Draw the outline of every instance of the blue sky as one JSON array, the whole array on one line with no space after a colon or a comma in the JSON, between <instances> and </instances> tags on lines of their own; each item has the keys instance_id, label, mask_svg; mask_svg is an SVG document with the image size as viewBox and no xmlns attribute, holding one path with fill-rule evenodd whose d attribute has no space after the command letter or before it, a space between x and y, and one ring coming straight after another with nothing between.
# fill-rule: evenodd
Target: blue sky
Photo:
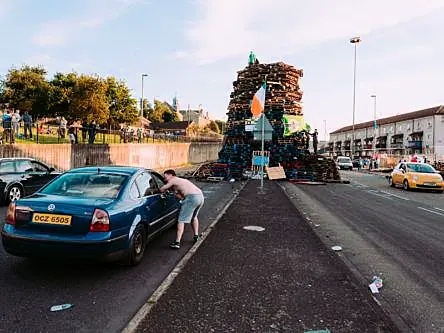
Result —
<instances>
[{"instance_id":1,"label":"blue sky","mask_svg":"<svg viewBox=\"0 0 444 333\"><path fill-rule=\"evenodd\" d=\"M261 63L283 61L303 69L304 113L308 122L318 129L323 138L325 119L328 133L352 122L353 47L347 40L356 35L361 36L362 42L358 47L356 123L373 119L373 106L370 94L377 94L378 117L389 116L418 109L444 104L444 2L440 0L378 0L357 2L353 0L272 0L81 0L73 1L43 0L0 0L0 35L3 47L0 53L0 74L4 75L10 67L23 64L44 65L52 75L56 71L73 71L115 76L126 81L138 99L141 93L141 73L147 73L144 92L149 101L154 98L171 101L176 92L182 107L203 105L213 118L224 118L236 72L246 66L249 50L254 50Z\"/></svg>"}]
</instances>

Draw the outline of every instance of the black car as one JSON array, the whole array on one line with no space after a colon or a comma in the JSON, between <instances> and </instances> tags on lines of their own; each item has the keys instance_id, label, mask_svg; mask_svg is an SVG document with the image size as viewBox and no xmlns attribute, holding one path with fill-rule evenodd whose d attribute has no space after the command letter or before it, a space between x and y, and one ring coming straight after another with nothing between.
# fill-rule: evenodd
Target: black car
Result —
<instances>
[{"instance_id":1,"label":"black car","mask_svg":"<svg viewBox=\"0 0 444 333\"><path fill-rule=\"evenodd\" d=\"M6 203L17 200L23 197L31 194L35 192L54 178L60 175L60 173L42 163L30 158L0 158L0 200Z\"/></svg>"}]
</instances>

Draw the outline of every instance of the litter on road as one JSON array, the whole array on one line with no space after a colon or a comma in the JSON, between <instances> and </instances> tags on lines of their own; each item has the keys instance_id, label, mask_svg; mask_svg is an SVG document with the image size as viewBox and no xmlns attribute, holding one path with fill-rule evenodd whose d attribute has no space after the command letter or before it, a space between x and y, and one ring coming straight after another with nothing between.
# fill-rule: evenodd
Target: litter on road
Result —
<instances>
[{"instance_id":1,"label":"litter on road","mask_svg":"<svg viewBox=\"0 0 444 333\"><path fill-rule=\"evenodd\" d=\"M71 304L67 303L68 304L55 305L50 308L50 311L53 312L62 311L73 307L75 305Z\"/></svg>"},{"instance_id":2,"label":"litter on road","mask_svg":"<svg viewBox=\"0 0 444 333\"><path fill-rule=\"evenodd\" d=\"M340 246L334 246L333 245L332 250L337 251L342 251L342 247Z\"/></svg>"},{"instance_id":3,"label":"litter on road","mask_svg":"<svg viewBox=\"0 0 444 333\"><path fill-rule=\"evenodd\" d=\"M265 228L258 226L244 226L243 229L250 231L258 231L260 232L265 231Z\"/></svg>"},{"instance_id":4,"label":"litter on road","mask_svg":"<svg viewBox=\"0 0 444 333\"><path fill-rule=\"evenodd\" d=\"M383 281L381 277L377 276L373 276L372 281L372 282L369 286L369 287L373 294L379 293L379 288L380 290L383 286Z\"/></svg>"}]
</instances>

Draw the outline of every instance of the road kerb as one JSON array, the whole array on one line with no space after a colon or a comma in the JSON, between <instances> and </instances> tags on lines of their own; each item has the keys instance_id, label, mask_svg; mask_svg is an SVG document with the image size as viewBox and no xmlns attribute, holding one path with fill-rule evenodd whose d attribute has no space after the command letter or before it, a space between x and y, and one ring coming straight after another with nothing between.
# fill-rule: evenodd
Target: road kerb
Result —
<instances>
[{"instance_id":1,"label":"road kerb","mask_svg":"<svg viewBox=\"0 0 444 333\"><path fill-rule=\"evenodd\" d=\"M233 196L216 217L214 221L202 232L201 240L193 245L190 249L174 268L146 302L133 317L127 325L122 331L122 333L135 333L143 319L147 316L154 306L171 285L176 277L182 270L195 253L200 246L214 228L215 226L238 196L247 183L246 181Z\"/></svg>"}]
</instances>

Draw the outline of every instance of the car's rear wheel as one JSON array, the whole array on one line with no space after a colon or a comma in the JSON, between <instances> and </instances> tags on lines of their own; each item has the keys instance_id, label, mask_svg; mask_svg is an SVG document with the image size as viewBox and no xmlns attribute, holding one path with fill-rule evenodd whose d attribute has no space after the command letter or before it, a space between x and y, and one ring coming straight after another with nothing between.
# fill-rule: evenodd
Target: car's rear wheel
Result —
<instances>
[{"instance_id":1,"label":"car's rear wheel","mask_svg":"<svg viewBox=\"0 0 444 333\"><path fill-rule=\"evenodd\" d=\"M127 265L131 266L135 266L141 263L143 259L145 251L147 239L145 229L143 225L139 224L134 231L132 236L130 240L129 251L127 261Z\"/></svg>"},{"instance_id":2,"label":"car's rear wheel","mask_svg":"<svg viewBox=\"0 0 444 333\"><path fill-rule=\"evenodd\" d=\"M404 180L403 185L403 189L407 191L411 188L410 187L407 180Z\"/></svg>"},{"instance_id":3,"label":"car's rear wheel","mask_svg":"<svg viewBox=\"0 0 444 333\"><path fill-rule=\"evenodd\" d=\"M14 202L18 200L23 197L23 190L20 185L13 185L8 189L6 199L7 203Z\"/></svg>"}]
</instances>

